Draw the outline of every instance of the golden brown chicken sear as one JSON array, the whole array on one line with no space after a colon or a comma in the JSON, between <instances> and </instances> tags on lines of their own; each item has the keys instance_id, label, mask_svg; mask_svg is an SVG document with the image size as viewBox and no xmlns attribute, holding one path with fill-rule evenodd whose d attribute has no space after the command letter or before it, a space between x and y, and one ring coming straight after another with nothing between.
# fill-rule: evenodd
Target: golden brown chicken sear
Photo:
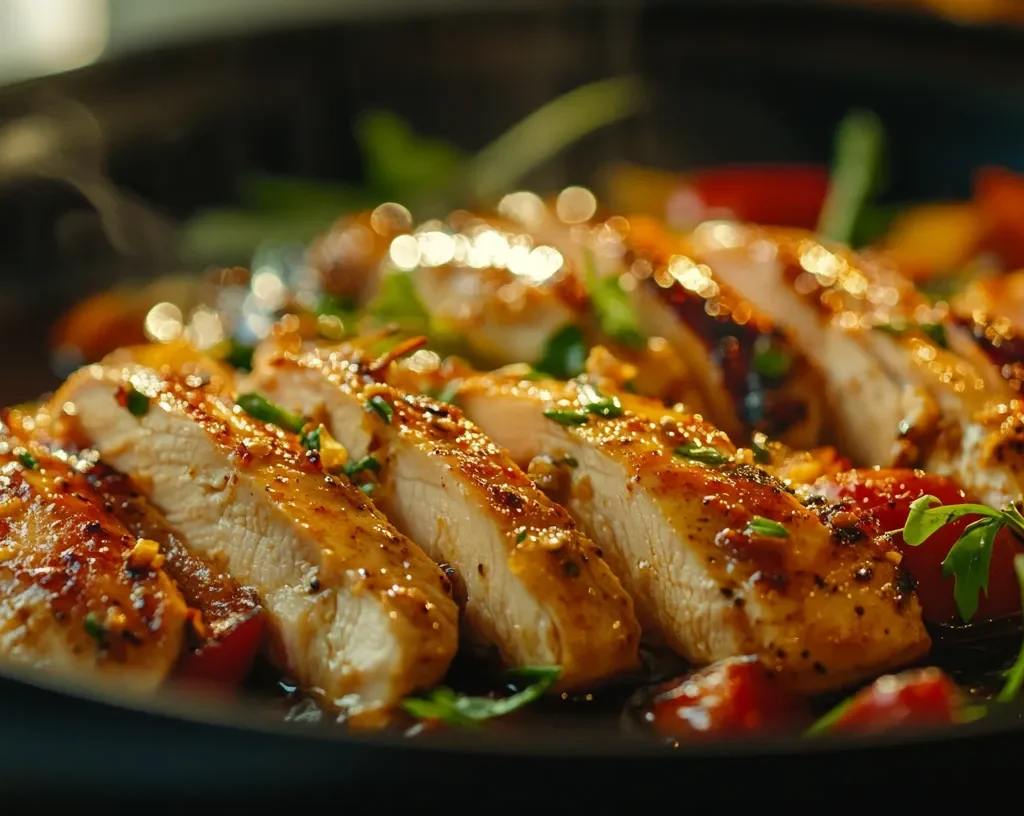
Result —
<instances>
[{"instance_id":1,"label":"golden brown chicken sear","mask_svg":"<svg viewBox=\"0 0 1024 816\"><path fill-rule=\"evenodd\" d=\"M325 704L367 718L386 712L411 691L433 685L443 676L457 646L457 613L445 576L414 544L394 530L358 489L325 473L318 453L302 449L296 436L246 414L217 384L198 374L182 375L124 363L119 366L94 365L77 373L56 393L53 403L73 429L72 437L88 440L111 466L130 476L196 554L225 568L235 579L255 588L267 612L270 658Z\"/></svg>"},{"instance_id":2,"label":"golden brown chicken sear","mask_svg":"<svg viewBox=\"0 0 1024 816\"><path fill-rule=\"evenodd\" d=\"M85 477L66 461L32 442L17 438L0 425L0 657L63 673L90 674L114 686L147 689L158 687L174 667L183 646L189 617L185 600L162 567L135 558L150 543L129 531L113 514Z\"/></svg>"},{"instance_id":3,"label":"golden brown chicken sear","mask_svg":"<svg viewBox=\"0 0 1024 816\"><path fill-rule=\"evenodd\" d=\"M505 663L512 666L560 665L560 688L582 688L638 666L639 628L630 598L601 557L566 512L547 497L507 455L454 408L426 397L408 395L383 383L390 365L390 355L375 356L357 345L303 346L297 336L285 334L256 351L253 379L260 392L289 409L322 419L333 437L346 447L351 478L371 481L374 499L391 520L437 561L453 566L472 639L496 646ZM365 464L357 473L351 465Z\"/></svg>"},{"instance_id":4,"label":"golden brown chicken sear","mask_svg":"<svg viewBox=\"0 0 1024 816\"><path fill-rule=\"evenodd\" d=\"M525 381L496 374L463 378L454 399L483 430L508 449L513 459L533 472L537 461L561 463L564 477L556 496L602 549L610 565L635 598L642 624L687 658L701 664L732 656L755 653L790 686L807 692L839 687L913 660L927 652L930 644L911 586L865 518L828 507L805 507L786 486L753 463L751 451L738 451L724 434L696 417L665 409L657 402L598 389L584 379L568 383L544 380Z\"/></svg>"}]
</instances>

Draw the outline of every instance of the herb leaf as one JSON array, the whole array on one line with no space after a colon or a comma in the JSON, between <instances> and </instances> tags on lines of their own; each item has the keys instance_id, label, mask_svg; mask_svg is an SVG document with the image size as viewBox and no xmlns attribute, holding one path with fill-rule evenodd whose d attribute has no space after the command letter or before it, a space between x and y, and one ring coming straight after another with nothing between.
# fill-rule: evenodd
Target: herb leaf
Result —
<instances>
[{"instance_id":1,"label":"herb leaf","mask_svg":"<svg viewBox=\"0 0 1024 816\"><path fill-rule=\"evenodd\" d=\"M778 538L787 538L789 535L788 530L781 524L775 521L759 516L754 515L749 522L745 530L747 534Z\"/></svg>"},{"instance_id":2,"label":"herb leaf","mask_svg":"<svg viewBox=\"0 0 1024 816\"><path fill-rule=\"evenodd\" d=\"M312 451L319 451L321 447L323 424L318 426L300 435L300 442L305 449Z\"/></svg>"},{"instance_id":3,"label":"herb leaf","mask_svg":"<svg viewBox=\"0 0 1024 816\"><path fill-rule=\"evenodd\" d=\"M527 531L524 529L519 532L516 537L516 544L522 543L526 540L527 536Z\"/></svg>"},{"instance_id":4,"label":"herb leaf","mask_svg":"<svg viewBox=\"0 0 1024 816\"><path fill-rule=\"evenodd\" d=\"M984 518L969 525L964 532L951 548L942 563L942 572L944 577L954 576L954 598L961 617L965 623L970 621L978 609L980 592L984 591L987 595L991 557L995 538L1002 525L998 519Z\"/></svg>"},{"instance_id":5,"label":"herb leaf","mask_svg":"<svg viewBox=\"0 0 1024 816\"><path fill-rule=\"evenodd\" d=\"M793 357L777 345L771 337L766 335L759 338L754 346L751 364L753 371L759 375L769 380L781 380L789 373L793 364Z\"/></svg>"},{"instance_id":6,"label":"herb leaf","mask_svg":"<svg viewBox=\"0 0 1024 816\"><path fill-rule=\"evenodd\" d=\"M542 359L533 366L538 370L556 379L571 379L583 373L588 350L580 326L568 325L558 331L549 339Z\"/></svg>"},{"instance_id":7,"label":"herb leaf","mask_svg":"<svg viewBox=\"0 0 1024 816\"><path fill-rule=\"evenodd\" d=\"M906 543L911 546L918 546L928 539L932 534L949 523L967 515L980 515L997 519L1003 514L986 506L974 504L965 504L942 506L936 496L924 495L912 502L907 520L903 529L895 532L901 532Z\"/></svg>"},{"instance_id":8,"label":"herb leaf","mask_svg":"<svg viewBox=\"0 0 1024 816\"><path fill-rule=\"evenodd\" d=\"M28 470L35 470L38 466L38 461L34 455L27 450L22 449L16 453L16 457L23 467Z\"/></svg>"},{"instance_id":9,"label":"herb leaf","mask_svg":"<svg viewBox=\"0 0 1024 816\"><path fill-rule=\"evenodd\" d=\"M248 415L257 420L273 424L287 431L298 434L302 432L307 423L305 418L271 402L259 394L253 393L240 394L236 402Z\"/></svg>"},{"instance_id":10,"label":"herb leaf","mask_svg":"<svg viewBox=\"0 0 1024 816\"><path fill-rule=\"evenodd\" d=\"M674 451L674 455L681 458L688 458L709 465L719 465L727 463L731 460L730 456L714 447L702 445L700 442L694 441L678 447Z\"/></svg>"},{"instance_id":11,"label":"herb leaf","mask_svg":"<svg viewBox=\"0 0 1024 816\"><path fill-rule=\"evenodd\" d=\"M148 397L133 386L129 384L125 389L124 398L124 406L131 414L137 417L142 417L147 414L150 406L150 401Z\"/></svg>"},{"instance_id":12,"label":"herb leaf","mask_svg":"<svg viewBox=\"0 0 1024 816\"><path fill-rule=\"evenodd\" d=\"M767 446L768 441L767 436L762 433L755 433L751 440L751 448L755 463L760 464L770 464L772 460L771 453Z\"/></svg>"},{"instance_id":13,"label":"herb leaf","mask_svg":"<svg viewBox=\"0 0 1024 816\"><path fill-rule=\"evenodd\" d=\"M85 617L83 621L83 626L86 632L98 645L102 647L106 645L107 633L106 627L103 625L95 613L89 612Z\"/></svg>"},{"instance_id":14,"label":"herb leaf","mask_svg":"<svg viewBox=\"0 0 1024 816\"><path fill-rule=\"evenodd\" d=\"M390 424L394 413L394 408L385 400L379 395L373 395L367 402L365 406L368 411L373 411L383 420L385 424Z\"/></svg>"},{"instance_id":15,"label":"herb leaf","mask_svg":"<svg viewBox=\"0 0 1024 816\"><path fill-rule=\"evenodd\" d=\"M452 725L475 726L487 720L508 714L538 699L556 683L562 672L561 667L525 667L509 672L508 676L532 682L520 691L506 698L496 699L459 695L447 686L434 689L428 696L420 698L407 698L401 703L406 712L417 718L439 720Z\"/></svg>"},{"instance_id":16,"label":"herb leaf","mask_svg":"<svg viewBox=\"0 0 1024 816\"><path fill-rule=\"evenodd\" d=\"M1007 681L997 697L998 702L1005 703L1011 702L1016 698L1024 684L1024 645L1022 645L1021 650L1014 664L1007 674ZM1024 604L1024 555L1016 555L1014 561L1014 568L1021 588L1022 598Z\"/></svg>"},{"instance_id":17,"label":"herb leaf","mask_svg":"<svg viewBox=\"0 0 1024 816\"><path fill-rule=\"evenodd\" d=\"M602 332L609 337L622 343L631 349L642 349L646 344L646 338L640 327L639 320L628 293L623 289L619 275L598 276L592 252L588 249L585 253L585 285Z\"/></svg>"},{"instance_id":18,"label":"herb leaf","mask_svg":"<svg viewBox=\"0 0 1024 816\"><path fill-rule=\"evenodd\" d=\"M348 476L353 476L365 470L370 470L374 472L379 472L381 468L380 462L371 454L358 460L347 463L344 467L344 473Z\"/></svg>"},{"instance_id":19,"label":"herb leaf","mask_svg":"<svg viewBox=\"0 0 1024 816\"><path fill-rule=\"evenodd\" d=\"M444 387L428 395L439 402L450 404L454 405L458 395L461 385L461 381L457 380L453 380L444 385Z\"/></svg>"},{"instance_id":20,"label":"herb leaf","mask_svg":"<svg viewBox=\"0 0 1024 816\"><path fill-rule=\"evenodd\" d=\"M842 120L837 129L833 165L828 191L820 213L817 231L824 236L838 242L850 243L860 216L870 198L874 194L881 175L884 152L884 131L881 121L874 113L864 110L852 110Z\"/></svg>"},{"instance_id":21,"label":"herb leaf","mask_svg":"<svg viewBox=\"0 0 1024 816\"><path fill-rule=\"evenodd\" d=\"M597 388L588 383L581 383L578 388L578 400L588 413L594 414L606 418L617 418L623 416L623 410L619 399L613 396L609 397L600 393Z\"/></svg>"},{"instance_id":22,"label":"herb leaf","mask_svg":"<svg viewBox=\"0 0 1024 816\"><path fill-rule=\"evenodd\" d=\"M948 336L944 325L939 323L924 323L908 322L904 320L895 320L885 323L876 323L874 328L896 336L900 336L911 331L918 331L924 334L937 345L945 350L949 348Z\"/></svg>"},{"instance_id":23,"label":"herb leaf","mask_svg":"<svg viewBox=\"0 0 1024 816\"><path fill-rule=\"evenodd\" d=\"M578 426L586 424L590 420L587 412L580 410L550 409L544 411L544 416L566 427Z\"/></svg>"}]
</instances>

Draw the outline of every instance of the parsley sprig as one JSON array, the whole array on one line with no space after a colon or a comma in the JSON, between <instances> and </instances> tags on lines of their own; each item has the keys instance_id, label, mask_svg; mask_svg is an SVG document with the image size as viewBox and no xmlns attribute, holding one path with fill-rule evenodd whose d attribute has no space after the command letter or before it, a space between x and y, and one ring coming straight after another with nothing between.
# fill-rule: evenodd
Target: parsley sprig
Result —
<instances>
[{"instance_id":1,"label":"parsley sprig","mask_svg":"<svg viewBox=\"0 0 1024 816\"><path fill-rule=\"evenodd\" d=\"M911 503L908 518L903 528L892 532L902 534L905 543L910 546L919 546L942 527L962 517L977 515L982 517L968 526L950 549L942 563L943 576L954 576L954 598L962 619L967 624L978 610L980 592L988 592L989 571L994 541L1000 530L1006 526L1019 536L1024 537L1024 518L1013 504L999 511L984 505L969 503L943 506L935 496L925 495Z\"/></svg>"},{"instance_id":2,"label":"parsley sprig","mask_svg":"<svg viewBox=\"0 0 1024 816\"><path fill-rule=\"evenodd\" d=\"M997 697L997 701L1001 703L1009 703L1015 699L1024 685L1024 645L1022 645L1021 650L1015 662L1007 674L1007 681ZM1021 588L1022 600L1022 608L1024 608L1024 555L1016 555L1014 561L1014 569Z\"/></svg>"},{"instance_id":3,"label":"parsley sprig","mask_svg":"<svg viewBox=\"0 0 1024 816\"><path fill-rule=\"evenodd\" d=\"M513 712L540 698L558 681L562 673L561 666L547 667L524 667L508 672L508 678L530 681L524 688L508 697L498 699L462 695L447 687L440 687L433 690L425 697L406 698L401 704L406 712L419 719L439 720L451 725L476 727L484 721Z\"/></svg>"}]
</instances>

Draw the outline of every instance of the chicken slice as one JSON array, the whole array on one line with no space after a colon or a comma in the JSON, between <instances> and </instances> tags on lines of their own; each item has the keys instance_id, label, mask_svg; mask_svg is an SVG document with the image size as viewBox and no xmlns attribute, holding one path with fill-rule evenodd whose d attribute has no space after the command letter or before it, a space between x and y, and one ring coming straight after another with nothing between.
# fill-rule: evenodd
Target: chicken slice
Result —
<instances>
[{"instance_id":1,"label":"chicken slice","mask_svg":"<svg viewBox=\"0 0 1024 816\"><path fill-rule=\"evenodd\" d=\"M375 359L353 345L300 348L296 337L283 335L257 349L253 374L256 388L273 401L306 416L321 417L331 435L347 449L350 463L371 462L363 474L377 483L372 496L393 523L437 560L454 566L470 635L478 642L495 645L504 661L511 666L560 665L562 687L584 687L638 666L639 629L631 599L593 545L563 509L550 500L504 452L452 407L428 398L407 395L379 382L387 370L387 357ZM382 416L367 408L374 404L386 406Z\"/></svg>"},{"instance_id":2,"label":"chicken slice","mask_svg":"<svg viewBox=\"0 0 1024 816\"><path fill-rule=\"evenodd\" d=\"M188 608L179 590L160 566L136 558L148 543L135 537L104 506L104 502L82 475L65 460L33 442L22 441L0 425L0 658L68 675L90 675L112 685L147 691L158 686L172 670L181 653L188 623Z\"/></svg>"},{"instance_id":3,"label":"chicken slice","mask_svg":"<svg viewBox=\"0 0 1024 816\"><path fill-rule=\"evenodd\" d=\"M725 435L701 420L634 397L596 393L588 382L522 381L483 374L462 380L455 398L467 416L507 449L516 462L528 466L539 457L568 464L565 488L557 497L598 545L635 600L642 624L690 661L702 664L733 656L755 653L792 687L807 692L839 687L922 656L931 645L907 577L890 560L883 542L863 518L828 507L804 507L784 484L745 460Z\"/></svg>"},{"instance_id":4,"label":"chicken slice","mask_svg":"<svg viewBox=\"0 0 1024 816\"><path fill-rule=\"evenodd\" d=\"M998 506L1020 499L1024 485L1024 459L1016 452L1024 432L1024 417L1017 401L1018 395L964 329L948 319L943 310L932 305L882 259L857 255L842 247L826 247L807 232L731 226L724 231L701 228L689 239L695 254L713 268L714 274L735 286L790 329L807 355L816 354L827 377L834 409L843 428L846 451L857 465L913 466L953 478L985 502Z\"/></svg>"},{"instance_id":5,"label":"chicken slice","mask_svg":"<svg viewBox=\"0 0 1024 816\"><path fill-rule=\"evenodd\" d=\"M348 712L360 722L380 722L380 715L409 692L433 684L443 676L457 647L457 608L449 595L447 577L411 542L396 531L358 490L344 480L323 475L317 455L302 451L295 436L250 418L215 385L197 374L185 376L128 364L91 366L74 374L52 400L76 436L92 444L109 464L130 477L198 555L221 566L237 580L257 589L267 613L271 659L325 704Z\"/></svg>"}]
</instances>

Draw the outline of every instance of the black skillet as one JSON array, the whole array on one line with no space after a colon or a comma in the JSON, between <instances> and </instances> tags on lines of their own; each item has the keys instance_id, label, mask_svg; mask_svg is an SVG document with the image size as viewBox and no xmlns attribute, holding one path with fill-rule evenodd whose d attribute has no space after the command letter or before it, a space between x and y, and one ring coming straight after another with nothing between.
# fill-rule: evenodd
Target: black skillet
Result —
<instances>
[{"instance_id":1,"label":"black skillet","mask_svg":"<svg viewBox=\"0 0 1024 816\"><path fill-rule=\"evenodd\" d=\"M1024 32L964 27L916 16L849 10L830 3L722 2L493 4L490 9L453 9L340 15L129 53L72 73L0 89L0 134L46 119L56 156L108 179L127 196L120 239L100 224L82 191L31 166L0 163L0 404L30 398L56 383L45 340L54 317L79 297L123 280L179 271L167 228L201 207L232 202L239 174L252 169L347 179L359 173L349 123L366 106L392 107L423 131L475 149L547 99L590 79L628 72L641 74L652 93L644 115L589 137L529 180L542 188L589 181L600 162L622 158L678 170L723 161L826 160L836 120L850 105L868 105L882 116L890 133L893 200L966 196L973 168L990 162L1024 170ZM115 699L24 672L0 677L0 792L50 805L65 797L81 802L141 802L154 811L186 800L236 804L332 796L333 807L485 808L546 801L600 810L659 799L677 807L748 800L770 805L815 798L824 809L868 795L878 808L907 805L883 786L892 781L908 792L975 793L982 774L988 792L1017 754L1024 730L1015 709L951 731L813 742L797 737L769 741L706 743L669 749L621 734L582 711L544 723L415 739L348 734L336 726L284 722L279 709L256 702L164 697L154 700Z\"/></svg>"}]
</instances>

